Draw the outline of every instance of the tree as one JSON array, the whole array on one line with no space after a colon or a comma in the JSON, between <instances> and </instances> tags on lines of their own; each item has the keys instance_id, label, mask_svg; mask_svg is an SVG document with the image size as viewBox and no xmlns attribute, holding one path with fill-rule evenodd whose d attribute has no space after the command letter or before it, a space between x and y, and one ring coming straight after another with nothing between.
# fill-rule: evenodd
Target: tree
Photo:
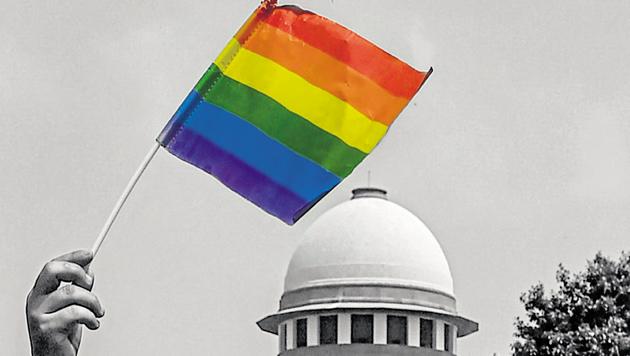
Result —
<instances>
[{"instance_id":1,"label":"tree","mask_svg":"<svg viewBox=\"0 0 630 356\"><path fill-rule=\"evenodd\" d=\"M520 299L525 308L525 319L517 318L515 323L516 331L514 335L516 339L512 346L514 356L630 356L630 253L623 253L617 262L598 253L593 260L589 261L585 271L572 274L560 264L556 277L560 289L546 294L542 283L532 286L530 290L523 294Z\"/></svg>"}]
</instances>

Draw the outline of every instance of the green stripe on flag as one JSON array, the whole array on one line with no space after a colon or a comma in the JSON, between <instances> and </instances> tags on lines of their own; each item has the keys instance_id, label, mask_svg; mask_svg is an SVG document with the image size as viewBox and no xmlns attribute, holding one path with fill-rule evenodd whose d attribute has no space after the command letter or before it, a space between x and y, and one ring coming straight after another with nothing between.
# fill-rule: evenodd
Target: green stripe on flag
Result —
<instances>
[{"instance_id":1,"label":"green stripe on flag","mask_svg":"<svg viewBox=\"0 0 630 356\"><path fill-rule=\"evenodd\" d=\"M341 178L348 176L357 165L365 158L366 154L346 144L335 136L314 125L307 120L285 108L269 97L224 75L217 66L213 64L195 87L196 91L208 102L218 106L232 113L249 122L268 135L291 149L295 152L310 159Z\"/></svg>"}]
</instances>

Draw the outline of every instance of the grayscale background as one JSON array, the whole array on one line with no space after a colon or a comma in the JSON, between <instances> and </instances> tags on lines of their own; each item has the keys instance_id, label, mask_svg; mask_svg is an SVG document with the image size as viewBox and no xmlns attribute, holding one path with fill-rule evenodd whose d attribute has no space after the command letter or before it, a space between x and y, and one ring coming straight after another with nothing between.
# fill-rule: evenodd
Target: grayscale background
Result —
<instances>
[{"instance_id":1,"label":"grayscale background","mask_svg":"<svg viewBox=\"0 0 630 356\"><path fill-rule=\"evenodd\" d=\"M413 211L431 228L444 249L452 269L460 313L480 322L480 331L460 341L460 355L508 355L514 318L521 313L518 295L538 280L551 284L558 262L577 270L599 250L616 257L630 242L630 41L630 1L513 1L497 0L455 1L295 0L297 4L337 20L422 70L432 65L436 71L371 156L352 175L291 229L231 192L208 175L164 152L158 153L113 228L93 266L97 293L108 311L98 332L84 332L82 355L276 355L276 338L258 330L255 321L277 309L287 263L305 228L324 211L349 198L351 188L366 185L369 169L373 184L388 190L391 199ZM3 356L29 354L23 300L44 262L66 251L90 247L118 196L164 124L234 32L257 5L256 0L202 1L12 1L0 0L0 343Z\"/></svg>"}]
</instances>

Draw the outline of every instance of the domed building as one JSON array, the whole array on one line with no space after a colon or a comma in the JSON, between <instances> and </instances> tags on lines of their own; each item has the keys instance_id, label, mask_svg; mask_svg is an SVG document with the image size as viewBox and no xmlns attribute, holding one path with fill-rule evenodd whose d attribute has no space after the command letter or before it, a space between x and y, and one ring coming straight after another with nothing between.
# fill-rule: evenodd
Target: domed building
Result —
<instances>
[{"instance_id":1,"label":"domed building","mask_svg":"<svg viewBox=\"0 0 630 356\"><path fill-rule=\"evenodd\" d=\"M457 355L457 339L478 331L478 324L457 314L451 273L444 253L430 230L411 212L388 200L384 190L372 188L354 189L352 199L335 207L322 215L305 233L305 238L292 256L285 279L284 292L280 301L279 311L259 321L258 325L264 331L278 335L280 356L314 356L333 355L350 356L367 355L416 356Z\"/></svg>"}]
</instances>

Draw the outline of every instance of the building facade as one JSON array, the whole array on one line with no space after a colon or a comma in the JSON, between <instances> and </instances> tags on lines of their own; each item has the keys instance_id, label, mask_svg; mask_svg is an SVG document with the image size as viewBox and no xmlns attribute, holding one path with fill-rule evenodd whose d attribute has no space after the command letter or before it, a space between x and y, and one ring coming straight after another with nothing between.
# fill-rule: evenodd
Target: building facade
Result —
<instances>
[{"instance_id":1,"label":"building facade","mask_svg":"<svg viewBox=\"0 0 630 356\"><path fill-rule=\"evenodd\" d=\"M263 331L278 335L278 354L284 356L319 356L330 355L353 356L365 355L418 356L457 355L457 339L478 331L478 324L457 314L451 273L445 256L438 242L422 221L402 207L388 200L384 190L373 188L354 189L352 199L326 212L307 230L305 238L296 250L289 265L278 312L264 318L257 323Z\"/></svg>"}]
</instances>

